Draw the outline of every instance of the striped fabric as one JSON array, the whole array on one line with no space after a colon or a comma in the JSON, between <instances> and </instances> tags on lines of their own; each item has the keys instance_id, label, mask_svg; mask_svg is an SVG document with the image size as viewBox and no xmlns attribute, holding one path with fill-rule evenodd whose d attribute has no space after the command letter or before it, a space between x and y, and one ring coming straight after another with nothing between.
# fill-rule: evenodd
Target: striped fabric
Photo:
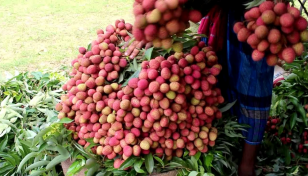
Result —
<instances>
[{"instance_id":1,"label":"striped fabric","mask_svg":"<svg viewBox=\"0 0 308 176\"><path fill-rule=\"evenodd\" d=\"M242 19L241 15L236 15L232 12L228 12L227 32L227 39L225 49L221 52L217 53L219 58L219 62L223 67L223 71L218 78L220 81L218 85L224 93L225 99L229 102L237 101L236 105L232 108L231 112L235 115L237 115L239 123L244 124L248 124L252 128L246 129L249 131L242 133L246 138L246 142L252 145L258 144L262 141L269 113L271 102L273 82L274 67L268 66L265 59L258 62L253 61L251 57L252 49L247 43L242 43L237 40L237 36L233 31L233 24ZM206 42L206 38L201 39Z\"/></svg>"}]
</instances>

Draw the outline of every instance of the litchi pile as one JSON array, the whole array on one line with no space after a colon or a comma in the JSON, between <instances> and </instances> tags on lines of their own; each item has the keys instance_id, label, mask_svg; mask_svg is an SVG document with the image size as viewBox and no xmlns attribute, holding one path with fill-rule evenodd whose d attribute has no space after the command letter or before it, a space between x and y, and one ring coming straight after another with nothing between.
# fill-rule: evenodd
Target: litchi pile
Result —
<instances>
[{"instance_id":1,"label":"litchi pile","mask_svg":"<svg viewBox=\"0 0 308 176\"><path fill-rule=\"evenodd\" d=\"M252 53L252 59L255 61L259 61L266 57L266 61L269 66L277 65L278 59L284 60L287 63L292 63L297 56L301 56L304 50L303 42L308 42L307 20L300 15L300 11L296 8L290 6L285 3L281 2L275 4L271 1L265 1L259 6L253 8L246 12L244 16L246 21L244 22L238 22L234 24L234 31L237 35L239 42L247 42L254 50Z\"/></svg>"},{"instance_id":2,"label":"litchi pile","mask_svg":"<svg viewBox=\"0 0 308 176\"><path fill-rule=\"evenodd\" d=\"M170 160L173 156L182 157L184 149L188 149L190 155L195 155L198 151L207 152L209 146L214 146L217 135L217 129L212 126L212 121L221 118L222 114L216 106L224 102L220 89L215 86L217 82L217 76L223 68L217 62L217 56L211 47L207 47L204 42L199 42L186 53L181 52L183 47L182 43L176 43L172 46L177 53L167 57L159 56L147 61L142 61L141 70L138 76L131 78L126 86L120 85L117 81L119 73L127 64L127 60L123 58L118 46L116 39L126 38L124 30L129 30L125 27L130 26L122 21L117 21L115 27L111 25L106 28L106 32L98 30L98 39L92 42L92 48L88 51L84 48L79 48L80 54L72 63L73 69L70 80L62 87L68 94L61 96L61 102L56 105L56 109L59 113L58 119L66 117L73 119L72 123L66 124L67 128L73 131L73 138L81 145L85 147L91 145L86 139L92 139L97 145L91 148L94 154L105 156L109 159L115 159L113 167L118 168L129 157L152 153L160 157L164 155Z\"/></svg>"},{"instance_id":3,"label":"litchi pile","mask_svg":"<svg viewBox=\"0 0 308 176\"><path fill-rule=\"evenodd\" d=\"M169 49L171 41L171 36L175 34L179 35L185 31L185 29L189 27L189 20L196 23L200 21L202 17L201 13L196 10L189 10L184 8L184 4L188 1L186 0L135 0L134 4L133 11L135 18L133 33L134 37L138 40L152 41L155 47L161 47L165 49Z\"/></svg>"}]
</instances>

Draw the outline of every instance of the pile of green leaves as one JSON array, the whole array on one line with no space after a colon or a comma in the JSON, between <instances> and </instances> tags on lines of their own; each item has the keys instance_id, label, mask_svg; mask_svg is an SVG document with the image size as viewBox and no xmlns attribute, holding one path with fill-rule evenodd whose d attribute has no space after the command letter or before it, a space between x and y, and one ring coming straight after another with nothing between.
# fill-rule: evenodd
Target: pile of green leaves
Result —
<instances>
[{"instance_id":1,"label":"pile of green leaves","mask_svg":"<svg viewBox=\"0 0 308 176\"><path fill-rule=\"evenodd\" d=\"M71 119L64 119L59 122L57 117L57 113L54 109L55 105L60 101L60 97L63 93L61 87L67 76L66 72L53 73L30 72L32 73L17 73L15 76L11 75L0 75L0 154L0 175L6 176L19 175L60 175L63 169L55 167L61 162L75 155L77 157L78 154L73 152L72 146L71 133L63 127L63 123L68 123Z\"/></svg>"}]
</instances>

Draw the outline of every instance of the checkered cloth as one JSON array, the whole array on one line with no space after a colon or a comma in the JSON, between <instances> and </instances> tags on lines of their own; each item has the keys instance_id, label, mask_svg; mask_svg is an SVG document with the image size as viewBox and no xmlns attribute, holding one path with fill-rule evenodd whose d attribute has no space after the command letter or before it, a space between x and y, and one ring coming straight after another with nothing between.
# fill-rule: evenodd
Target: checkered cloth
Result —
<instances>
[{"instance_id":1,"label":"checkered cloth","mask_svg":"<svg viewBox=\"0 0 308 176\"><path fill-rule=\"evenodd\" d=\"M252 49L247 43L242 43L237 40L237 36L233 31L233 24L238 21L243 21L242 14L238 15L230 11L228 14L226 32L226 41L223 50L217 53L219 58L219 62L223 67L223 71L218 78L220 83L217 85L221 88L226 100L230 102L237 100L237 102L231 111L234 115L237 115L239 123L244 124L248 124L250 127L247 132L243 131L243 134L246 138L246 142L252 145L257 145L262 141L270 109L272 95L273 81L274 67L268 66L265 59L258 62L253 61L251 57ZM201 39L206 42L206 38Z\"/></svg>"}]
</instances>

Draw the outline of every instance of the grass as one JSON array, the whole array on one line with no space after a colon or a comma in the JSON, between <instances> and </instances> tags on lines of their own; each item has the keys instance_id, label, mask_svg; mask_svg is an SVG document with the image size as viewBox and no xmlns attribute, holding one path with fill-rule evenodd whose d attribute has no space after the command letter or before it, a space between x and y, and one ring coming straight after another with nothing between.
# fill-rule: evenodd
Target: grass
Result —
<instances>
[{"instance_id":1,"label":"grass","mask_svg":"<svg viewBox=\"0 0 308 176\"><path fill-rule=\"evenodd\" d=\"M95 39L97 29L101 28L105 29L106 25L113 24L116 19L124 18L128 22L132 23L133 19L132 13L132 5L134 0L0 0L0 72L7 71L13 72L15 70L24 71L48 69L56 69L63 65L68 65L72 59L76 57L78 53L78 46L87 46L89 42ZM197 29L197 26L193 26L192 29ZM299 4L295 0L297 7Z\"/></svg>"},{"instance_id":2,"label":"grass","mask_svg":"<svg viewBox=\"0 0 308 176\"><path fill-rule=\"evenodd\" d=\"M132 9L133 0L42 0L0 0L0 72L18 70L22 71L48 69L55 69L62 65L68 65L71 60L78 55L78 46L85 46L96 37L96 30L100 28L104 29L109 24L113 24L116 19L124 18L127 22L133 22Z\"/></svg>"}]
</instances>

